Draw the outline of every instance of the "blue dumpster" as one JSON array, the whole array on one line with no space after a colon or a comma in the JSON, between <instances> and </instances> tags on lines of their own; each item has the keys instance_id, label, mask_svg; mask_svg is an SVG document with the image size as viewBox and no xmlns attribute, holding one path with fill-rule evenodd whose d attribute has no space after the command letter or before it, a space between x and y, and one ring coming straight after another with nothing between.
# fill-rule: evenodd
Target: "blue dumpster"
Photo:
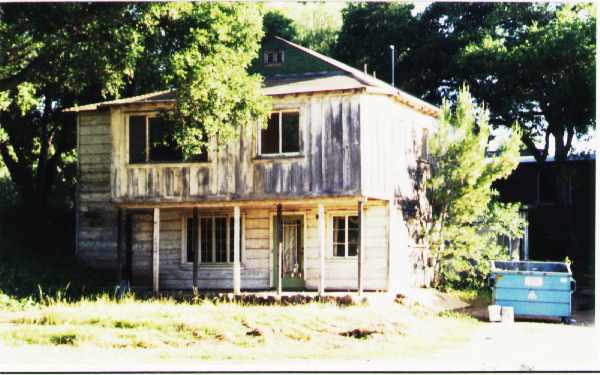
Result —
<instances>
[{"instance_id":1,"label":"blue dumpster","mask_svg":"<svg viewBox=\"0 0 600 375\"><path fill-rule=\"evenodd\" d=\"M559 262L521 261L492 261L489 283L492 289L493 303L502 306L508 306L513 307L515 316L519 315L545 317L553 317L560 318L565 322L569 322L571 315L571 296L575 289L575 282L568 264Z\"/></svg>"}]
</instances>

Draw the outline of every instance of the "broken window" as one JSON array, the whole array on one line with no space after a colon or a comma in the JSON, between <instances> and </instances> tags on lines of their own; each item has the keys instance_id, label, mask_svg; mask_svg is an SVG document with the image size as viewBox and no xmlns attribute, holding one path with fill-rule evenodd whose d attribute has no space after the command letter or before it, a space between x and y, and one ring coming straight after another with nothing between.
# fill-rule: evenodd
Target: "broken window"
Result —
<instances>
[{"instance_id":1,"label":"broken window","mask_svg":"<svg viewBox=\"0 0 600 375\"><path fill-rule=\"evenodd\" d=\"M259 155L288 154L295 154L299 153L301 149L300 120L300 115L298 111L280 111L271 113L266 128L260 129L259 146Z\"/></svg>"},{"instance_id":2,"label":"broken window","mask_svg":"<svg viewBox=\"0 0 600 375\"><path fill-rule=\"evenodd\" d=\"M207 162L207 150L205 149L199 155L195 155L188 159L184 159L183 152L177 143L174 137L174 124L160 117L152 116L137 115L129 117L129 164L140 163L183 162Z\"/></svg>"},{"instance_id":3,"label":"broken window","mask_svg":"<svg viewBox=\"0 0 600 375\"><path fill-rule=\"evenodd\" d=\"M345 215L341 216L334 216L332 228L333 230L332 238L333 248L333 255L336 257L350 257L357 256L358 252L358 241L360 233L360 228L358 218L356 215Z\"/></svg>"}]
</instances>

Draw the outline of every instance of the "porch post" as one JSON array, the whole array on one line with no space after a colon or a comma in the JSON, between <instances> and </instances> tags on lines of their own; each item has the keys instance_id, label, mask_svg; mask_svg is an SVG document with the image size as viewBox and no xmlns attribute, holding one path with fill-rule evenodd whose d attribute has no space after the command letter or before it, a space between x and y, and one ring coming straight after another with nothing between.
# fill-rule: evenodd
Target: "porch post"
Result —
<instances>
[{"instance_id":1,"label":"porch post","mask_svg":"<svg viewBox=\"0 0 600 375\"><path fill-rule=\"evenodd\" d=\"M234 248L233 271L233 290L234 294L239 295L241 292L241 278L240 271L241 273L240 258L240 207L235 205L234 210Z\"/></svg>"},{"instance_id":2,"label":"porch post","mask_svg":"<svg viewBox=\"0 0 600 375\"><path fill-rule=\"evenodd\" d=\"M365 243L364 234L364 218L363 201L359 199L358 204L358 224L359 228L358 239L358 254L357 258L358 266L358 285L357 289L360 296L363 292L364 262L364 241Z\"/></svg>"},{"instance_id":3,"label":"porch post","mask_svg":"<svg viewBox=\"0 0 600 375\"><path fill-rule=\"evenodd\" d=\"M160 229L160 210L157 206L153 210L153 265L153 289L154 293L159 293L159 247L160 243L159 239Z\"/></svg>"},{"instance_id":4,"label":"porch post","mask_svg":"<svg viewBox=\"0 0 600 375\"><path fill-rule=\"evenodd\" d=\"M193 293L196 294L197 292L197 278L199 254L198 247L198 233L199 229L198 220L198 208L194 206L193 210L192 225L193 226L192 233L192 241L193 263Z\"/></svg>"},{"instance_id":5,"label":"porch post","mask_svg":"<svg viewBox=\"0 0 600 375\"><path fill-rule=\"evenodd\" d=\"M325 210L323 204L318 204L318 211L319 245L319 267L320 271L319 276L319 294L323 295L325 291Z\"/></svg>"},{"instance_id":6,"label":"porch post","mask_svg":"<svg viewBox=\"0 0 600 375\"><path fill-rule=\"evenodd\" d=\"M277 208L277 262L278 266L277 279L278 280L277 285L277 294L281 296L282 290L282 262L283 232L282 209L282 205L278 203Z\"/></svg>"}]
</instances>

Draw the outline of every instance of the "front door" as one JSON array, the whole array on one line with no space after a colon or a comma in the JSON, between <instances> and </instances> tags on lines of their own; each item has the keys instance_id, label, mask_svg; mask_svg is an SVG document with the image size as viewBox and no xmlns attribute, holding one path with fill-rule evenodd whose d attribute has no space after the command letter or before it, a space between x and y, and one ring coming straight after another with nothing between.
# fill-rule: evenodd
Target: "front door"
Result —
<instances>
[{"instance_id":1,"label":"front door","mask_svg":"<svg viewBox=\"0 0 600 375\"><path fill-rule=\"evenodd\" d=\"M304 285L303 248L303 220L302 216L282 216L283 235L282 264L282 288L289 289L302 289ZM277 287L278 279L278 269L277 218L274 216L273 231L274 287Z\"/></svg>"}]
</instances>

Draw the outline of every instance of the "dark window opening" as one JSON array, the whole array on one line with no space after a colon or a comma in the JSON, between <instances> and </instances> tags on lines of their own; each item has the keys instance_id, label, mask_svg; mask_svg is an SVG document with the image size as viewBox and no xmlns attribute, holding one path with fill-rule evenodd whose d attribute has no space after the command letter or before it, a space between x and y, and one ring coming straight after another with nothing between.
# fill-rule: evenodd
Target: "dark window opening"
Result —
<instances>
[{"instance_id":1,"label":"dark window opening","mask_svg":"<svg viewBox=\"0 0 600 375\"><path fill-rule=\"evenodd\" d=\"M174 124L160 117L138 116L129 116L129 163L146 163L153 162L157 163L166 162L204 162L208 161L208 156L207 148L204 146L202 152L189 158L184 159L182 150L177 143L174 136Z\"/></svg>"},{"instance_id":2,"label":"dark window opening","mask_svg":"<svg viewBox=\"0 0 600 375\"><path fill-rule=\"evenodd\" d=\"M276 154L282 154L299 153L301 149L300 118L299 112L273 112L269 118L267 128L261 129L259 154L263 155Z\"/></svg>"},{"instance_id":3,"label":"dark window opening","mask_svg":"<svg viewBox=\"0 0 600 375\"><path fill-rule=\"evenodd\" d=\"M131 116L129 119L129 151L130 155L129 162L132 163L142 163L146 161L146 116Z\"/></svg>"}]
</instances>

